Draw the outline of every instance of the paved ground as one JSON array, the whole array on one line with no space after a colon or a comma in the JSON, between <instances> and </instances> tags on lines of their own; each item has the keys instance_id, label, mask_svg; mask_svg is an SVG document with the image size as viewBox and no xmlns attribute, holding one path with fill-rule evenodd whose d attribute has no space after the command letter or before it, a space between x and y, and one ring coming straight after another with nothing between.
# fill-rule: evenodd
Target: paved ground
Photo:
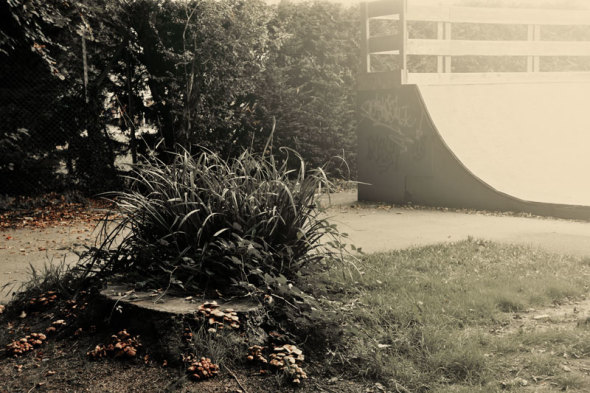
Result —
<instances>
[{"instance_id":1,"label":"paved ground","mask_svg":"<svg viewBox=\"0 0 590 393\"><path fill-rule=\"evenodd\" d=\"M333 196L327 213L342 231L349 234L349 242L367 252L384 251L436 243L457 241L471 237L510 243L525 244L556 252L590 257L590 223L538 218L528 218L394 208L383 206L356 204L356 192L346 191ZM0 232L0 288L5 284L22 282L27 276L29 264L39 269L49 261L58 262L64 260L69 263L75 262L77 257L74 251L81 251L83 245L93 243L95 236L92 223L74 226L43 229L20 229ZM10 295L6 290L0 293L0 303L6 302Z\"/></svg>"},{"instance_id":2,"label":"paved ground","mask_svg":"<svg viewBox=\"0 0 590 393\"><path fill-rule=\"evenodd\" d=\"M349 234L349 239L351 243L367 252L383 251L444 242L453 242L472 237L509 243L524 244L554 252L584 256L590 256L590 223L555 219L514 217L437 211L433 210L414 210L364 204L355 204L357 193L348 191L336 195L332 199L332 207L327 213L340 230Z\"/></svg>"},{"instance_id":3,"label":"paved ground","mask_svg":"<svg viewBox=\"0 0 590 393\"><path fill-rule=\"evenodd\" d=\"M47 263L59 263L63 261L67 263L74 263L79 259L76 253L84 250L83 246L93 244L95 239L94 224L87 223L70 226L63 226L41 229L21 229L0 231L0 303L5 302L11 295L11 291L18 288L18 284L27 279L32 265L36 270L43 269Z\"/></svg>"}]
</instances>

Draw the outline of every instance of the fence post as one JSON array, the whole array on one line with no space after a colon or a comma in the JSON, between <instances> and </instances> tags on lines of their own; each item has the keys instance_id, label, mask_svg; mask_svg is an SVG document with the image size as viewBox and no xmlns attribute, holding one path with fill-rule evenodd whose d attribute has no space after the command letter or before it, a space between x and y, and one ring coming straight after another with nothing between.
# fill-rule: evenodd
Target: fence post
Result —
<instances>
[{"instance_id":1,"label":"fence post","mask_svg":"<svg viewBox=\"0 0 590 393\"><path fill-rule=\"evenodd\" d=\"M528 41L539 41L541 37L541 25L528 25L527 38ZM527 56L527 72L540 72L540 56Z\"/></svg>"},{"instance_id":2,"label":"fence post","mask_svg":"<svg viewBox=\"0 0 590 393\"><path fill-rule=\"evenodd\" d=\"M367 73L371 71L370 56L369 52L368 43L370 36L370 31L368 11L368 1L360 2L361 14L361 40L360 44L361 48L361 74Z\"/></svg>"},{"instance_id":3,"label":"fence post","mask_svg":"<svg viewBox=\"0 0 590 393\"><path fill-rule=\"evenodd\" d=\"M407 8L408 10L407 0L401 0L401 8L399 18L400 27L399 28L399 36L401 41L400 50L400 56L401 60L400 64L401 68L400 72L401 74L401 83L404 84L407 82L407 76L408 72L407 65L407 44L409 36L408 37L407 18Z\"/></svg>"},{"instance_id":4,"label":"fence post","mask_svg":"<svg viewBox=\"0 0 590 393\"><path fill-rule=\"evenodd\" d=\"M451 22L444 22L442 21L437 23L437 40L452 40L452 27ZM448 73L452 72L452 65L451 61L452 57L439 55L437 58L437 73Z\"/></svg>"}]
</instances>

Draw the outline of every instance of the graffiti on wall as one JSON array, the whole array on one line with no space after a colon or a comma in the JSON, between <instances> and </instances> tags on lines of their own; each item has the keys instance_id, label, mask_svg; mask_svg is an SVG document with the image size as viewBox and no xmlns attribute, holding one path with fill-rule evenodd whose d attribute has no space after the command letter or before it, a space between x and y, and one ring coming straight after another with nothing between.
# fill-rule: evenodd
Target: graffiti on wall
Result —
<instances>
[{"instance_id":1,"label":"graffiti on wall","mask_svg":"<svg viewBox=\"0 0 590 393\"><path fill-rule=\"evenodd\" d=\"M374 162L381 173L391 169L397 169L401 155L406 153L411 149L412 157L417 160L421 159L425 154L424 141L424 130L423 126L426 119L423 110L418 113L410 109L409 105L402 104L399 97L392 94L382 94L363 102L360 109L362 119L371 123L371 130L367 135L367 145L366 158Z\"/></svg>"}]
</instances>

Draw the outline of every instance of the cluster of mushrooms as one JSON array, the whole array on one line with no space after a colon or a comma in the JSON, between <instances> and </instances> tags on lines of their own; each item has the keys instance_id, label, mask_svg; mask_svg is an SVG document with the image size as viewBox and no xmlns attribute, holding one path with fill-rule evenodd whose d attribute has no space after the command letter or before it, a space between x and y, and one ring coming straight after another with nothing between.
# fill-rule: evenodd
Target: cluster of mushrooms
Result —
<instances>
[{"instance_id":1,"label":"cluster of mushrooms","mask_svg":"<svg viewBox=\"0 0 590 393\"><path fill-rule=\"evenodd\" d=\"M16 341L12 342L6 346L7 353L17 356L30 351L42 345L47 340L47 336L55 333L61 328L67 325L64 319L54 320L45 330L45 333L32 333ZM28 302L28 308L37 309L48 308L53 306L58 302L59 294L55 291L48 291L32 298ZM74 300L67 300L66 312L67 316L76 316L73 310L80 309L85 309L86 303L80 305ZM4 306L1 306L0 313L4 310ZM26 316L24 310L21 317Z\"/></svg>"},{"instance_id":2,"label":"cluster of mushrooms","mask_svg":"<svg viewBox=\"0 0 590 393\"><path fill-rule=\"evenodd\" d=\"M31 351L36 348L42 345L47 338L45 334L41 333L32 333L24 337L7 345L6 348L7 352L11 354L15 357L27 352Z\"/></svg>"},{"instance_id":3,"label":"cluster of mushrooms","mask_svg":"<svg viewBox=\"0 0 590 393\"><path fill-rule=\"evenodd\" d=\"M223 329L226 325L234 329L239 329L240 325L239 322L239 318L236 312L230 308L221 310L219 305L214 301L210 302L204 303L198 307L198 313L208 320L209 327L209 332L213 333L218 329Z\"/></svg>"},{"instance_id":4,"label":"cluster of mushrooms","mask_svg":"<svg viewBox=\"0 0 590 393\"><path fill-rule=\"evenodd\" d=\"M58 297L58 294L54 291L49 291L40 295L36 298L31 298L29 301L29 306L34 308L45 307L55 304L56 301Z\"/></svg>"},{"instance_id":5,"label":"cluster of mushrooms","mask_svg":"<svg viewBox=\"0 0 590 393\"><path fill-rule=\"evenodd\" d=\"M301 364L305 358L302 351L294 345L286 344L280 347L275 347L273 351L270 355L270 359L269 364L280 371L285 372L291 379L293 383L297 384L301 383L301 379L307 379L307 375L301 367Z\"/></svg>"},{"instance_id":6,"label":"cluster of mushrooms","mask_svg":"<svg viewBox=\"0 0 590 393\"><path fill-rule=\"evenodd\" d=\"M59 320L53 321L51 324L51 326L47 327L45 331L46 334L52 334L56 332L59 328L66 326L66 324L65 320L61 319Z\"/></svg>"},{"instance_id":7,"label":"cluster of mushrooms","mask_svg":"<svg viewBox=\"0 0 590 393\"><path fill-rule=\"evenodd\" d=\"M268 361L263 355L263 351L265 347L257 345L256 345L249 347L248 351L247 360L250 361L256 361L267 365Z\"/></svg>"},{"instance_id":8,"label":"cluster of mushrooms","mask_svg":"<svg viewBox=\"0 0 590 393\"><path fill-rule=\"evenodd\" d=\"M62 311L65 315L66 318L77 318L79 311L85 310L88 304L87 302L83 302L79 300L70 299L66 301L65 309L62 309ZM81 290L80 295L84 296L87 292Z\"/></svg>"},{"instance_id":9,"label":"cluster of mushrooms","mask_svg":"<svg viewBox=\"0 0 590 393\"><path fill-rule=\"evenodd\" d=\"M183 338L186 343L190 343L192 341L193 335L193 334L190 328L185 328L183 334Z\"/></svg>"},{"instance_id":10,"label":"cluster of mushrooms","mask_svg":"<svg viewBox=\"0 0 590 393\"><path fill-rule=\"evenodd\" d=\"M269 356L270 360L269 362L263 355L263 351L266 347L255 345L249 348L247 358L250 361L256 361L264 364L268 364L277 371L283 372L288 375L293 383L298 384L300 383L302 379L306 379L307 375L301 366L302 363L305 359L302 351L294 345L286 344L279 347L275 347Z\"/></svg>"},{"instance_id":11,"label":"cluster of mushrooms","mask_svg":"<svg viewBox=\"0 0 590 393\"><path fill-rule=\"evenodd\" d=\"M211 359L202 356L199 360L190 356L184 359L186 363L188 363L187 371L192 379L199 381L202 380L212 378L219 373L219 366L211 361Z\"/></svg>"},{"instance_id":12,"label":"cluster of mushrooms","mask_svg":"<svg viewBox=\"0 0 590 393\"><path fill-rule=\"evenodd\" d=\"M111 342L107 345L98 345L91 351L86 354L93 359L98 359L110 356L116 358L132 358L136 356L137 352L141 346L138 336L132 337L125 329L111 336Z\"/></svg>"}]
</instances>

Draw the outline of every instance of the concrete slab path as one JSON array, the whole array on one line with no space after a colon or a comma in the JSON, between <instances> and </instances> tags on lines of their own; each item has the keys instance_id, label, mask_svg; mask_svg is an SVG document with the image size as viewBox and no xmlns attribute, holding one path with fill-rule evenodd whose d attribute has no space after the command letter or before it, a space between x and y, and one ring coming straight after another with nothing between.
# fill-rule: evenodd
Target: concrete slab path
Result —
<instances>
[{"instance_id":1,"label":"concrete slab path","mask_svg":"<svg viewBox=\"0 0 590 393\"><path fill-rule=\"evenodd\" d=\"M445 242L453 242L466 239L470 236L475 238L515 244L521 244L559 253L590 257L590 222L581 222L557 219L518 217L498 215L400 208L356 203L356 191L345 191L331 197L331 204L324 199L324 206L331 206L327 214L340 230L349 234L349 242L367 252L377 252Z\"/></svg>"},{"instance_id":2,"label":"concrete slab path","mask_svg":"<svg viewBox=\"0 0 590 393\"><path fill-rule=\"evenodd\" d=\"M12 295L12 291L16 290L20 284L28 279L32 267L41 272L47 264L58 264L62 262L69 264L77 262L79 258L76 252L81 252L85 250L84 245L93 245L96 238L95 223L79 223L71 226L62 226L39 229L17 229L0 231L0 303L5 303Z\"/></svg>"}]
</instances>

